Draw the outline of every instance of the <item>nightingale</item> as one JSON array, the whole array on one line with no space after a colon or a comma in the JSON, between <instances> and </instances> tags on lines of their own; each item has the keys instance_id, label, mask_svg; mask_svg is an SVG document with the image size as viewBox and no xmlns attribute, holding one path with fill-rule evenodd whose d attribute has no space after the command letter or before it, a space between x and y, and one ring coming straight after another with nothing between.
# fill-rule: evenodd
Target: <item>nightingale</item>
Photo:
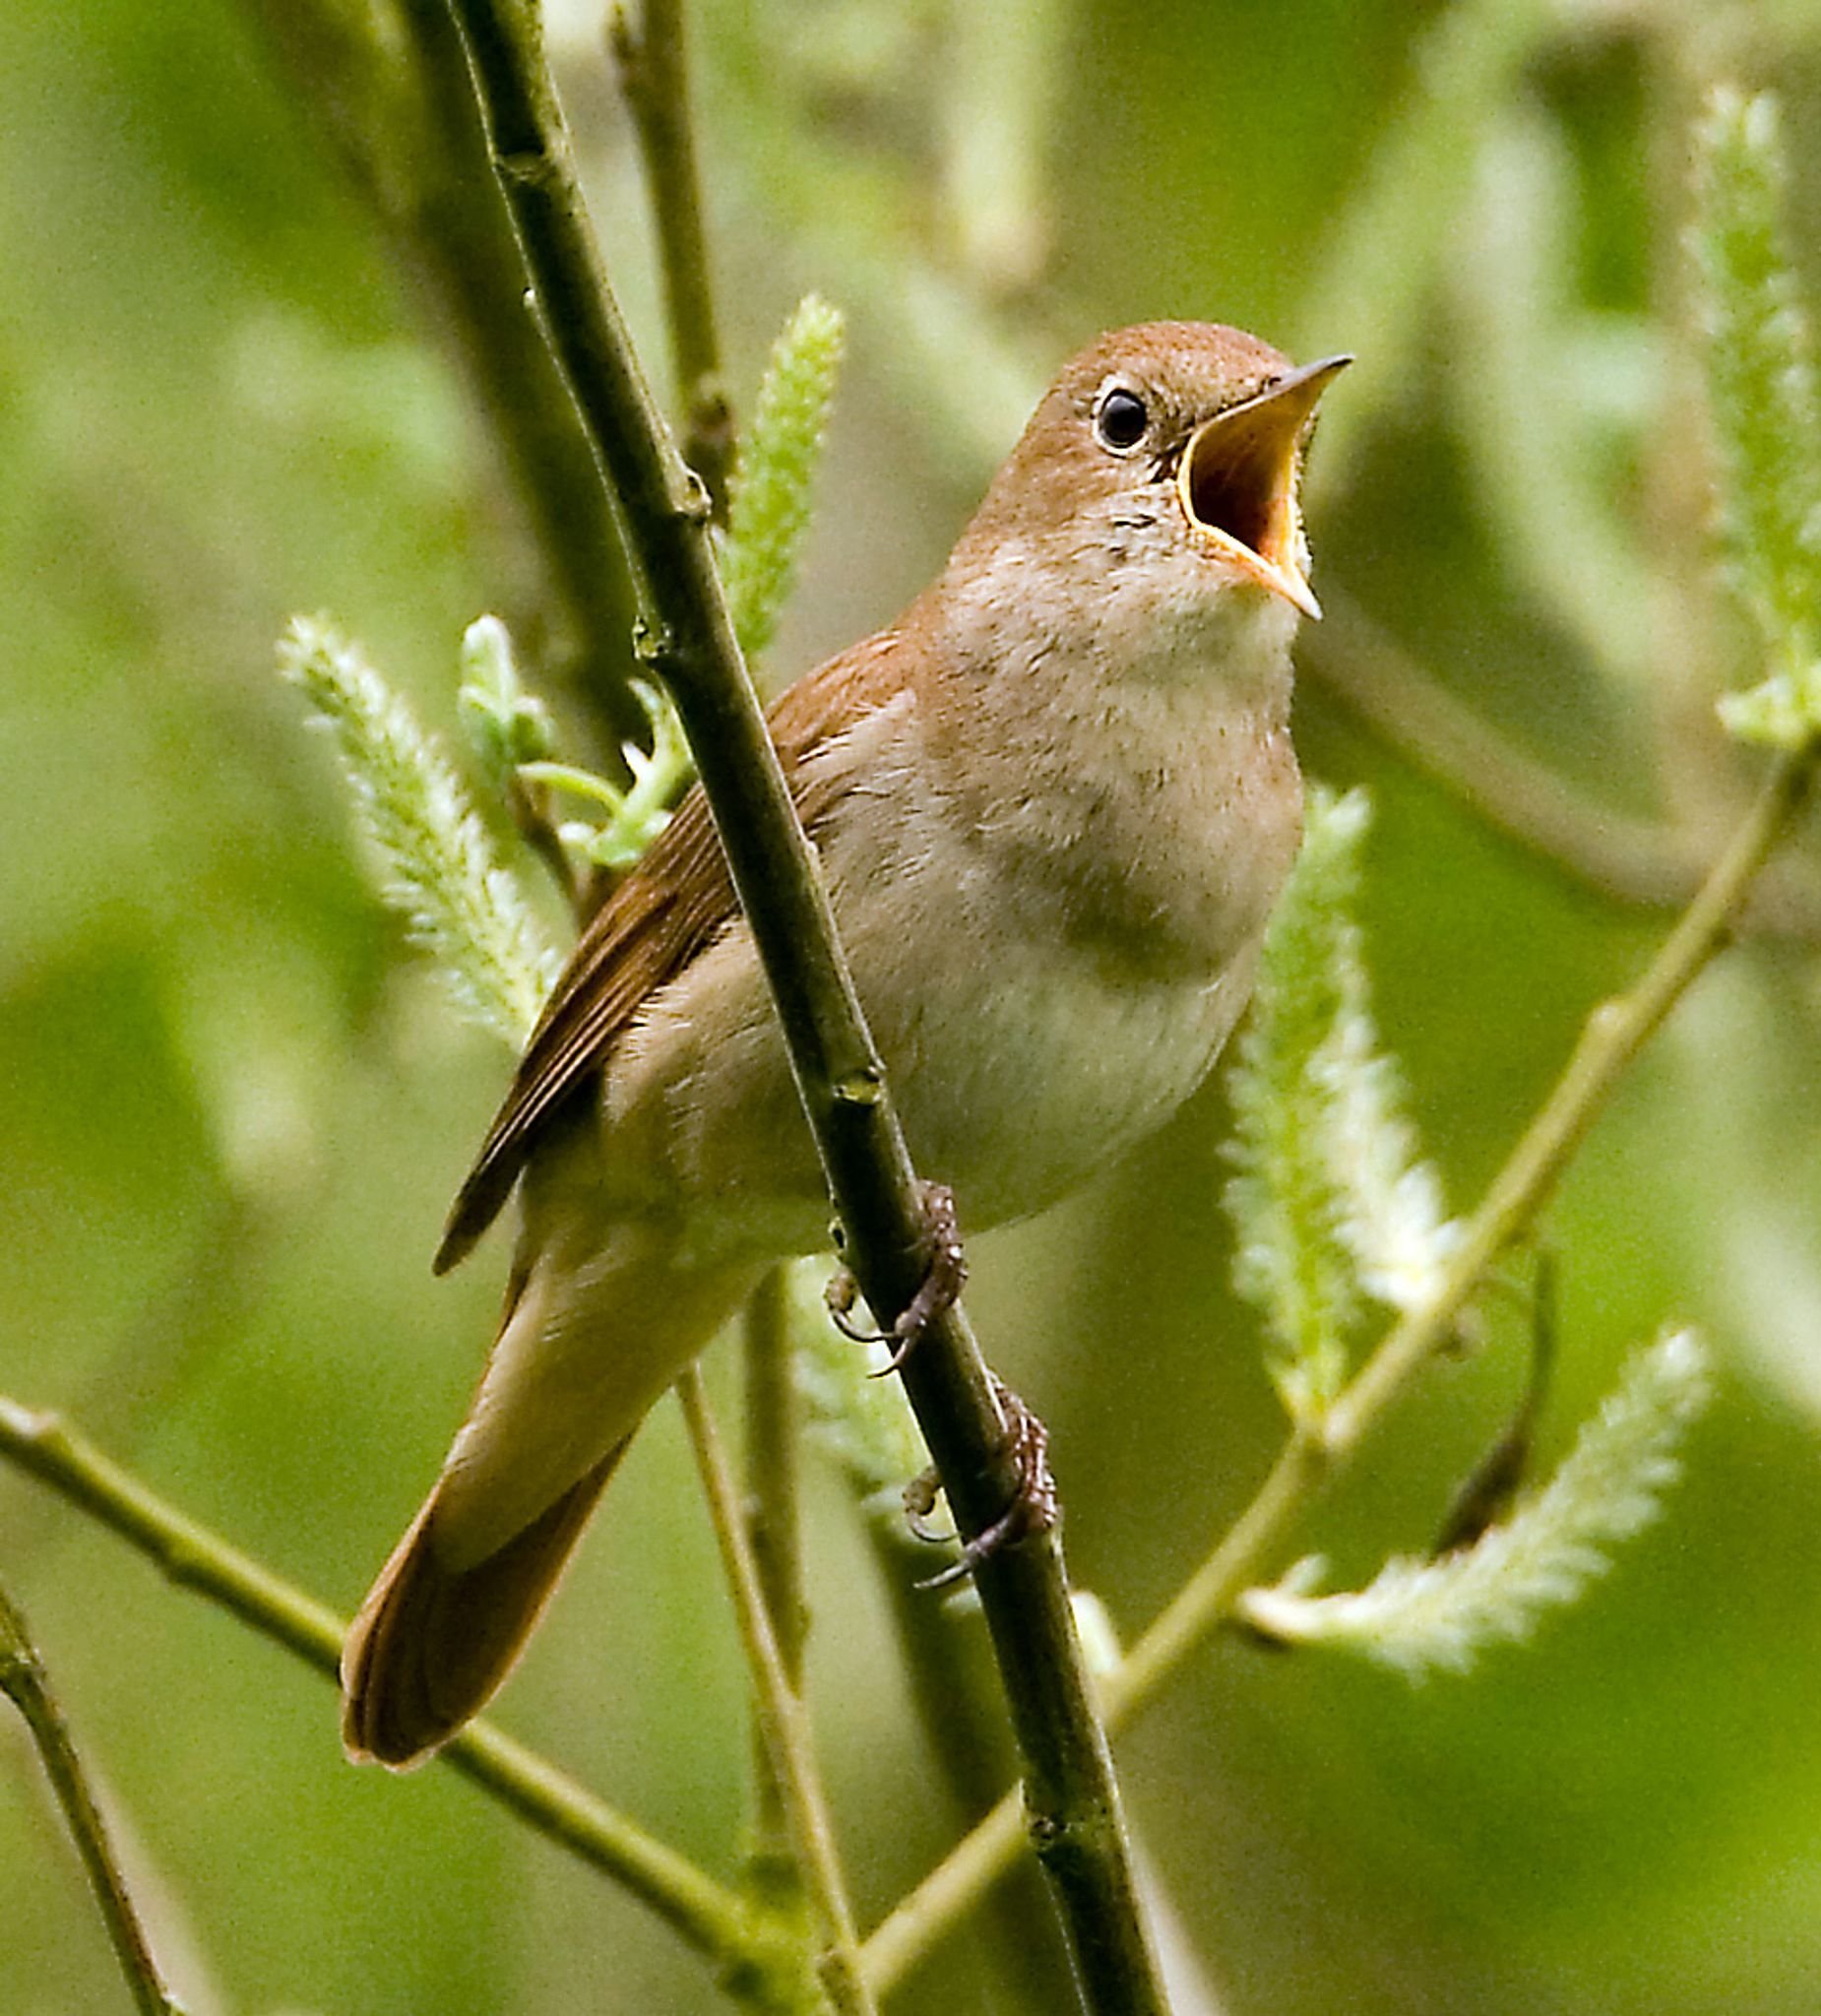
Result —
<instances>
[{"instance_id":1,"label":"nightingale","mask_svg":"<svg viewBox=\"0 0 1821 2016\"><path fill-rule=\"evenodd\" d=\"M1162 1125L1206 1077L1245 1003L1265 922L1300 841L1301 785L1288 733L1291 639L1299 616L1316 617L1297 489L1314 408L1345 356L1299 368L1255 337L1219 324L1150 323L1104 335L1061 369L932 585L892 624L809 672L776 701L768 722L800 817L816 846L843 940L918 1171L951 1190L964 1223L977 1230L1039 1211ZM435 1271L456 1265L519 1189L522 1219L497 1343L438 1480L364 1602L344 1650L344 1739L350 1756L404 1768L430 1754L483 1706L513 1667L640 1420L776 1261L827 1247L829 1199L753 946L698 788L584 930L448 1220Z\"/></svg>"}]
</instances>

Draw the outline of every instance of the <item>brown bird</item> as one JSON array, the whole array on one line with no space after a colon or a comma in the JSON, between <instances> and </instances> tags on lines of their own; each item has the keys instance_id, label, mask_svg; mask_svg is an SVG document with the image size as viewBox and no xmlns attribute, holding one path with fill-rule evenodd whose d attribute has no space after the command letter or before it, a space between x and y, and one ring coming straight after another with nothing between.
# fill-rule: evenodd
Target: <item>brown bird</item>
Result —
<instances>
[{"instance_id":1,"label":"brown bird","mask_svg":"<svg viewBox=\"0 0 1821 2016\"><path fill-rule=\"evenodd\" d=\"M936 579L895 623L811 671L775 703L769 724L802 820L817 846L842 935L918 1170L953 1189L964 1223L976 1229L1037 1212L1161 1126L1202 1082L1245 1003L1262 929L1299 843L1301 784L1288 736L1291 639L1299 614L1314 617L1297 487L1312 412L1345 357L1298 368L1256 338L1223 326L1160 322L1108 334L1065 365ZM344 1649L345 1740L350 1755L404 1767L433 1751L488 1701L519 1656L597 1498L645 1415L775 1261L827 1244L828 1197L754 950L698 789L583 934L450 1217L435 1268L454 1267L521 1185L523 1219L499 1339L439 1480L368 1595Z\"/></svg>"}]
</instances>

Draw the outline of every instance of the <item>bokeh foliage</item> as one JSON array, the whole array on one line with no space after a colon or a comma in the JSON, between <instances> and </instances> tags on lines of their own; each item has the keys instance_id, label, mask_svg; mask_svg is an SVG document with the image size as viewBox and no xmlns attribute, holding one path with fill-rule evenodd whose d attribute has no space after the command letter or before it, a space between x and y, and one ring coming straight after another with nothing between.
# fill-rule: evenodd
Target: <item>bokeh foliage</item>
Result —
<instances>
[{"instance_id":1,"label":"bokeh foliage","mask_svg":"<svg viewBox=\"0 0 1821 2016\"><path fill-rule=\"evenodd\" d=\"M1277 7L1040 0L1008 51L947 6L706 4L699 35L705 166L736 386L747 403L770 336L810 285L846 308L850 354L803 591L767 663L778 678L884 617L928 575L1053 359L1096 328L1156 313L1219 315L1301 347L1360 350L1316 448L1318 580L1331 619L1309 643L1298 736L1311 770L1375 791L1363 895L1378 1018L1457 1207L1493 1169L1596 998L1631 974L1664 924L1496 828L1336 694L1350 665L1426 675L1391 695L1405 736L1452 701L1479 727L1474 796L1574 815L1561 832L1627 888L1681 872L1725 827L1750 768L1714 727L1713 694L1751 672L1746 635L1712 590L1706 450L1687 339L1688 129L1709 76L1775 81L1785 97L1798 258L1821 210L1821 26L1811 8ZM543 600L518 504L438 332L249 9L79 3L14 19L9 118L0 124L0 1237L10 1265L0 1387L69 1414L183 1502L316 1590L351 1604L432 1468L478 1364L497 1291L498 1253L434 1286L423 1262L502 1073L371 905L332 772L272 671L272 642L294 609L332 606L446 732L463 629L485 606L534 614ZM1561 1359L1542 1456L1552 1463L1631 1344L1669 1317L1698 1320L1727 1369L1670 1516L1580 1611L1420 1692L1351 1665L1224 1643L1122 1744L1133 1812L1183 1921L1237 2010L1807 2010L1821 1951L1821 1749L1809 1711L1821 1625L1811 1540L1821 1427L1821 1166L1812 883L1791 882L1784 920L1703 982L1586 1150L1546 1228L1559 1262ZM342 1768L326 1689L3 1475L0 1557L113 1794L193 2008L695 2009L701 1978L636 1909L434 1772L400 1786ZM1132 1632L1251 1490L1279 1431L1254 1322L1230 1301L1218 1092L1086 1200L973 1251L981 1335L1053 1428L1076 1573ZM659 1416L509 1702L507 1719L713 1865L737 1837L746 1735L726 1609L673 1422ZM828 1485L814 1509L812 1679L865 1911L920 1875L952 1833L882 1633L886 1604ZM1311 1536L1349 1584L1420 1542L1523 1382L1524 1310L1491 1296L1482 1352L1430 1380ZM0 1736L0 1997L9 2007L108 2008L120 1989L24 1748ZM564 67L621 293L655 336L642 206L589 9L565 17ZM906 2009L991 2005L964 1941L907 1988Z\"/></svg>"}]
</instances>

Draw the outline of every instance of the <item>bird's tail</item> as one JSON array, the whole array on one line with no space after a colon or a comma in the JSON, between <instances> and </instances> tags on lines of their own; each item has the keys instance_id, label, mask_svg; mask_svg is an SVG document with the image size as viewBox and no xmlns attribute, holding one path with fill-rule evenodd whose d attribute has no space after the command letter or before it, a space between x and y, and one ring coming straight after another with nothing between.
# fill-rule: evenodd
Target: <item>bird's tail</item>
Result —
<instances>
[{"instance_id":1,"label":"bird's tail","mask_svg":"<svg viewBox=\"0 0 1821 2016\"><path fill-rule=\"evenodd\" d=\"M537 1250L524 1265L475 1401L430 1495L382 1570L348 1633L343 1654L344 1741L351 1757L401 1768L427 1756L477 1713L507 1676L552 1594L592 1510L645 1415L736 1305L757 1272L750 1264L711 1268L679 1256L675 1235L635 1222L610 1228L548 1227Z\"/></svg>"},{"instance_id":2,"label":"bird's tail","mask_svg":"<svg viewBox=\"0 0 1821 2016\"><path fill-rule=\"evenodd\" d=\"M377 1578L345 1640L342 1664L344 1694L343 1739L350 1758L401 1768L422 1761L479 1712L511 1670L551 1596L590 1513L628 1445L623 1441L508 1543L471 1567L450 1567L440 1560L436 1528L441 1483L431 1493Z\"/></svg>"}]
</instances>

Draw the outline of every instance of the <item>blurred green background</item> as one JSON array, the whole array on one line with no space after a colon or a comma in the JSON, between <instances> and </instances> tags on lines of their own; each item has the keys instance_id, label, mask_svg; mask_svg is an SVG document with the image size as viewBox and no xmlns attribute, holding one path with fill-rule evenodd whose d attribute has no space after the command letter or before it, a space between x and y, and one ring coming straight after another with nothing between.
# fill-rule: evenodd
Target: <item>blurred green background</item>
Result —
<instances>
[{"instance_id":1,"label":"blurred green background","mask_svg":"<svg viewBox=\"0 0 1821 2016\"><path fill-rule=\"evenodd\" d=\"M1231 319L1300 352L1357 350L1317 444L1312 527L1329 621L1308 642L1297 730L1308 770L1376 793L1365 907L1382 1020L1457 1210L1476 1199L1601 994L1636 972L1749 783L1711 722L1712 692L1750 669L1707 570L1705 448L1687 339L1688 121L1714 75L1778 85L1793 155L1792 237L1821 284L1821 9L1719 6L1039 0L1002 11L930 0L705 0L696 20L704 172L737 396L796 294L813 285L848 309L850 349L803 590L768 670L782 679L893 611L933 570L1048 369L1098 328L1159 314ZM371 897L331 762L273 674L273 640L295 609L332 609L445 730L463 625L495 607L529 640L579 751L590 733L530 519L464 371L449 273L400 258L428 157L347 84L331 9L77 0L8 10L8 114L0 123L0 1390L59 1410L189 1510L339 1606L351 1606L434 1469L490 1336L500 1249L436 1285L426 1258L508 1064L460 1027ZM1798 868L1628 1081L1547 1221L1560 1271L1562 1366L1543 1440L1551 1462L1631 1346L1673 1317L1702 1323L1725 1368L1670 1512L1581 1607L1464 1678L1416 1687L1340 1661L1213 1645L1120 1745L1131 1812L1182 1934L1230 2012L1810 2012L1821 2004L1821 1073L1816 1073L1818 882ZM641 1910L441 1771L399 1782L343 1765L329 1688L20 1478L0 1473L0 1577L24 1604L125 1836L161 1949L192 2011L692 2011L717 2005L708 1979ZM993 1359L1050 1422L1076 1575L1135 1634L1249 1496L1282 1433L1250 1318L1230 1301L1218 1089L1089 1197L973 1249L975 1316ZM676 1422L662 1410L643 1437L502 1718L711 1867L732 1870L744 1809L747 1736L729 1615ZM818 1471L811 1500L814 1704L861 1911L870 1922L954 1834L843 1490ZM1522 1315L1494 1296L1485 1351L1431 1377L1308 1534L1350 1578L1424 1538L1522 1383ZM20 1732L0 1717L0 2007L48 2015L126 2006L90 1903ZM646 213L594 5L564 5L554 33L617 285L661 372ZM996 1960L982 1920L904 1986L905 2011L1060 2007Z\"/></svg>"}]
</instances>

